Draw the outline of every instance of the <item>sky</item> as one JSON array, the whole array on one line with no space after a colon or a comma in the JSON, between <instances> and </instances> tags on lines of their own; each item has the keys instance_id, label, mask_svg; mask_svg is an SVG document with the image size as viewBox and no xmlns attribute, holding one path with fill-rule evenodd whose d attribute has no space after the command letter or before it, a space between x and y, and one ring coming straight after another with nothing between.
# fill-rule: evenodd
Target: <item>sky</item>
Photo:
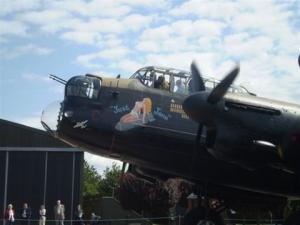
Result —
<instances>
[{"instance_id":1,"label":"sky","mask_svg":"<svg viewBox=\"0 0 300 225\"><path fill-rule=\"evenodd\" d=\"M51 102L63 99L63 86L49 79L49 74L55 74L67 80L75 75L93 73L102 76L115 76L120 73L122 77L128 77L141 67L153 65L189 70L192 60L196 60L203 75L220 79L236 64L240 64L240 74L235 83L242 85L259 96L281 100L300 104L300 70L297 60L300 50L300 1L242 0L238 1L222 0L190 0L184 1L146 0L15 0L0 0L0 118L42 129L40 122L41 111ZM86 153L86 160L101 171L113 161Z\"/></svg>"}]
</instances>

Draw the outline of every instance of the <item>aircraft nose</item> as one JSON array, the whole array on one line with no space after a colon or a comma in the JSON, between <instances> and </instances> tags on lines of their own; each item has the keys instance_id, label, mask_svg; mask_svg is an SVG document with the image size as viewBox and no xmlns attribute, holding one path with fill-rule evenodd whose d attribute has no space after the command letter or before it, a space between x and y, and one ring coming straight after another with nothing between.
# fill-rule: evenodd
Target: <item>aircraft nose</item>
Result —
<instances>
[{"instance_id":1,"label":"aircraft nose","mask_svg":"<svg viewBox=\"0 0 300 225\"><path fill-rule=\"evenodd\" d=\"M56 132L58 128L59 123L61 119L62 107L62 103L59 101L55 101L50 104L43 110L41 118L41 123L45 129L46 130L54 136L56 135Z\"/></svg>"}]
</instances>

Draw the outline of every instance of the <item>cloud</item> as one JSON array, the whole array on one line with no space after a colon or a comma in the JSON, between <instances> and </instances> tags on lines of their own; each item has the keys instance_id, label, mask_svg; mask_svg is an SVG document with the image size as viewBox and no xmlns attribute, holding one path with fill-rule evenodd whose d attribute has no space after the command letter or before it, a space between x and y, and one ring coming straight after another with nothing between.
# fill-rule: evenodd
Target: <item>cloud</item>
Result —
<instances>
[{"instance_id":1,"label":"cloud","mask_svg":"<svg viewBox=\"0 0 300 225\"><path fill-rule=\"evenodd\" d=\"M129 49L125 47L115 47L117 48L108 49L102 50L104 51L99 52L99 56L102 58L106 59L117 60L117 59L125 57L129 52Z\"/></svg>"},{"instance_id":2,"label":"cloud","mask_svg":"<svg viewBox=\"0 0 300 225\"><path fill-rule=\"evenodd\" d=\"M211 40L215 42L221 34L226 25L225 23L216 21L208 20L178 20L167 25L163 25L156 27L152 27L147 29L143 31L139 38L139 41L137 45L137 49L141 51L160 52L171 52L190 51L201 50L205 49L205 46L199 46L199 40L202 39L202 44L205 38L206 40L205 44Z\"/></svg>"},{"instance_id":3,"label":"cloud","mask_svg":"<svg viewBox=\"0 0 300 225\"><path fill-rule=\"evenodd\" d=\"M121 33L125 29L119 21L115 19L111 18L92 18L87 21L82 21L84 22L77 23L75 27L72 27L72 29L79 31L91 32L108 33Z\"/></svg>"},{"instance_id":4,"label":"cloud","mask_svg":"<svg viewBox=\"0 0 300 225\"><path fill-rule=\"evenodd\" d=\"M93 0L89 1L73 0L67 0L63 1L52 1L46 6L49 8L67 11L71 13L75 13L81 16L90 17L108 18L106 17L115 18L120 18L130 14L134 11L138 11L141 9L165 9L170 5L167 1L163 0L150 0L146 1L140 0L122 0L118 1L102 0Z\"/></svg>"},{"instance_id":5,"label":"cloud","mask_svg":"<svg viewBox=\"0 0 300 225\"><path fill-rule=\"evenodd\" d=\"M217 20L229 21L231 17L236 15L242 9L240 8L239 7L238 2L230 1L215 1L207 0L201 1L195 0L191 0L185 2L169 11L170 15L177 16L175 17L181 16L192 15L196 16L200 18L209 18Z\"/></svg>"},{"instance_id":6,"label":"cloud","mask_svg":"<svg viewBox=\"0 0 300 225\"><path fill-rule=\"evenodd\" d=\"M26 73L20 76L22 77L22 78L29 81L33 81L44 82L48 83L51 82L51 81L48 76L47 74L47 76L43 76L32 73Z\"/></svg>"},{"instance_id":7,"label":"cloud","mask_svg":"<svg viewBox=\"0 0 300 225\"><path fill-rule=\"evenodd\" d=\"M154 18L153 16L146 16L138 14L131 14L124 18L122 21L123 26L129 30L136 31L140 30L141 28L146 27L150 25Z\"/></svg>"},{"instance_id":8,"label":"cloud","mask_svg":"<svg viewBox=\"0 0 300 225\"><path fill-rule=\"evenodd\" d=\"M181 69L189 70L191 62L194 60L196 60L200 66L201 69L204 74L213 74L212 70L215 66L218 60L219 56L215 53L203 53L195 51L190 51L186 52L180 52L176 54L169 53L163 54L148 54L146 58L147 65L165 66L170 67Z\"/></svg>"},{"instance_id":9,"label":"cloud","mask_svg":"<svg viewBox=\"0 0 300 225\"><path fill-rule=\"evenodd\" d=\"M121 20L110 18L91 18L86 21L78 21L74 23L67 22L70 20L66 20L65 26L63 26L64 22L62 22L61 28L70 30L62 33L61 38L64 39L71 40L78 43L93 44L103 48L113 45L120 44L120 39L116 37L128 32L135 32L150 25L154 18L149 16L144 16L137 14L132 14L132 15L125 17Z\"/></svg>"},{"instance_id":10,"label":"cloud","mask_svg":"<svg viewBox=\"0 0 300 225\"><path fill-rule=\"evenodd\" d=\"M240 34L229 35L225 37L223 46L224 46L225 53L228 55L235 56L240 58L247 57L253 57L256 55L271 52L274 46L274 42L272 38L270 38L267 36L261 36L251 37L246 33L238 33Z\"/></svg>"},{"instance_id":11,"label":"cloud","mask_svg":"<svg viewBox=\"0 0 300 225\"><path fill-rule=\"evenodd\" d=\"M0 49L1 57L5 59L13 59L21 56L30 54L41 55L47 55L52 53L53 51L53 49L42 47L40 47L34 44L28 44L26 45L21 46L17 46L10 48L8 48Z\"/></svg>"},{"instance_id":12,"label":"cloud","mask_svg":"<svg viewBox=\"0 0 300 225\"><path fill-rule=\"evenodd\" d=\"M132 74L140 68L144 66L145 66L138 62L133 60L125 59L123 60L122 60L115 64L115 68L123 71L124 72L128 73L130 75Z\"/></svg>"},{"instance_id":13,"label":"cloud","mask_svg":"<svg viewBox=\"0 0 300 225\"><path fill-rule=\"evenodd\" d=\"M14 36L26 36L27 34L28 26L23 23L19 21L9 20L0 20L0 28L1 26L0 33L0 37L3 36L9 36L7 35Z\"/></svg>"},{"instance_id":14,"label":"cloud","mask_svg":"<svg viewBox=\"0 0 300 225\"><path fill-rule=\"evenodd\" d=\"M33 24L39 26L42 31L53 33L61 31L83 33L120 33L131 30L136 31L148 25L153 20L153 16L147 16L139 14L132 14L128 15L121 13L122 18L112 16L108 9L105 5L109 5L114 10L118 10L114 6L114 1L106 1L92 1L89 3L84 3L80 1L73 1L60 2L54 1L54 3L49 5L52 7L39 11L31 11L15 16L21 22ZM89 6L93 5L92 10L87 9L86 17L75 16L74 13L82 13L87 5ZM97 11L97 15L93 15L92 11ZM82 4L82 8L78 6ZM125 6L123 7L127 8L129 7Z\"/></svg>"},{"instance_id":15,"label":"cloud","mask_svg":"<svg viewBox=\"0 0 300 225\"><path fill-rule=\"evenodd\" d=\"M139 42L136 47L138 50L148 52L159 52L161 49L158 43L152 40L143 40Z\"/></svg>"},{"instance_id":16,"label":"cloud","mask_svg":"<svg viewBox=\"0 0 300 225\"><path fill-rule=\"evenodd\" d=\"M290 56L271 56L262 54L247 60L241 62L241 71L239 81L247 84L248 88L260 96L269 97L267 98L282 100L292 102L299 103L299 99L294 96L299 96L300 92L298 87L300 84L299 71L296 61L297 60Z\"/></svg>"},{"instance_id":17,"label":"cloud","mask_svg":"<svg viewBox=\"0 0 300 225\"><path fill-rule=\"evenodd\" d=\"M159 8L166 9L171 4L168 1L164 0L150 0L146 1L142 0L122 0L118 1L121 2L130 6L135 7L156 8L155 9Z\"/></svg>"},{"instance_id":18,"label":"cloud","mask_svg":"<svg viewBox=\"0 0 300 225\"><path fill-rule=\"evenodd\" d=\"M41 1L39 0L13 0L15 1L7 0L2 0L1 3L0 11L0 15L5 15L17 12L23 11L36 9L40 7L41 3Z\"/></svg>"},{"instance_id":19,"label":"cloud","mask_svg":"<svg viewBox=\"0 0 300 225\"><path fill-rule=\"evenodd\" d=\"M99 54L100 53L89 53L91 54L86 54L77 56L76 60L75 61L77 64L83 67L97 69L101 66L101 64L92 62L94 60L100 57Z\"/></svg>"},{"instance_id":20,"label":"cloud","mask_svg":"<svg viewBox=\"0 0 300 225\"><path fill-rule=\"evenodd\" d=\"M47 10L37 11L31 11L18 15L17 18L18 19L24 22L28 22L28 23L40 25L44 25L49 23L58 22L65 19L70 18L71 15L67 12L62 10L58 10L48 9ZM58 25L60 24L55 24Z\"/></svg>"},{"instance_id":21,"label":"cloud","mask_svg":"<svg viewBox=\"0 0 300 225\"><path fill-rule=\"evenodd\" d=\"M129 49L124 47L119 46L117 47L111 48L109 49L105 49L101 51L93 53L81 55L77 57L76 62L80 65L89 68L98 68L102 65L94 62L92 62L98 59L103 59L117 61L123 58L129 53Z\"/></svg>"},{"instance_id":22,"label":"cloud","mask_svg":"<svg viewBox=\"0 0 300 225\"><path fill-rule=\"evenodd\" d=\"M76 13L83 16L100 17L110 17L117 18L128 14L131 10L129 6L122 4L121 5L118 1L102 0L83 1L77 0L68 0L66 1L53 1L47 6L54 9L58 9L68 11L74 13Z\"/></svg>"},{"instance_id":23,"label":"cloud","mask_svg":"<svg viewBox=\"0 0 300 225\"><path fill-rule=\"evenodd\" d=\"M72 15L67 12L68 11L53 9L45 9L47 10L35 11L30 11L20 14L16 15L16 19L23 22L24 23L36 26L46 33L55 33L63 29L65 29L71 27L75 27L77 23L79 23L81 20L72 17Z\"/></svg>"},{"instance_id":24,"label":"cloud","mask_svg":"<svg viewBox=\"0 0 300 225\"><path fill-rule=\"evenodd\" d=\"M91 32L75 31L70 31L62 34L61 37L62 39L67 40L73 41L73 42L81 44L86 44L93 45L98 43L101 42L102 38L101 34L98 34L96 31L95 33Z\"/></svg>"},{"instance_id":25,"label":"cloud","mask_svg":"<svg viewBox=\"0 0 300 225\"><path fill-rule=\"evenodd\" d=\"M68 40L78 44L83 44L94 45L98 47L99 48L105 48L116 47L122 45L122 41L117 35L111 34L102 34L98 32L78 31L67 31L69 32L65 32L59 37L64 40Z\"/></svg>"},{"instance_id":26,"label":"cloud","mask_svg":"<svg viewBox=\"0 0 300 225\"><path fill-rule=\"evenodd\" d=\"M235 16L232 21L232 25L235 29L240 30L256 30L263 34L269 34L275 36L279 36L286 31L290 30L288 20L293 15L292 11L286 9L282 4L278 3L277 4L272 1L264 1L259 5L254 2L242 2L241 5L244 9L245 13L240 13Z\"/></svg>"},{"instance_id":27,"label":"cloud","mask_svg":"<svg viewBox=\"0 0 300 225\"><path fill-rule=\"evenodd\" d=\"M54 1L48 5L47 9L36 11L30 11L15 15L16 20L28 25L34 26L42 32L54 34L60 32L60 37L65 40L69 40L81 44L97 45L98 46L102 44L101 39L103 35L114 34L119 35L128 32L136 32L145 27L148 27L154 20L154 16L143 15L136 13L129 14L127 13L122 13L118 16L114 16L109 13L109 8L106 7L107 4L115 10L114 6L122 8L129 8L130 12L130 7L123 4L104 0L99 1L95 0L88 3L83 1L66 1L62 2L58 1ZM95 16L88 8L95 10L99 9L97 14ZM78 13L85 15L83 16L78 16ZM87 11L86 16L84 12L85 8Z\"/></svg>"}]
</instances>

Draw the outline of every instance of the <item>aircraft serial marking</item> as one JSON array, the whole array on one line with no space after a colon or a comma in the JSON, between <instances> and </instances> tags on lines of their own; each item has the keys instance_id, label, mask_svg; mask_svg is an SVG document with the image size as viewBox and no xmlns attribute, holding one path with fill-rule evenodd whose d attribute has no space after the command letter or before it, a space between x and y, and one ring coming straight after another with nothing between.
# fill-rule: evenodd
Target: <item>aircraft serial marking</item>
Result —
<instances>
[{"instance_id":1,"label":"aircraft serial marking","mask_svg":"<svg viewBox=\"0 0 300 225\"><path fill-rule=\"evenodd\" d=\"M181 118L185 119L189 119L188 117L182 108L182 105L180 104L171 103L170 106L170 112L177 113L181 114Z\"/></svg>"}]
</instances>

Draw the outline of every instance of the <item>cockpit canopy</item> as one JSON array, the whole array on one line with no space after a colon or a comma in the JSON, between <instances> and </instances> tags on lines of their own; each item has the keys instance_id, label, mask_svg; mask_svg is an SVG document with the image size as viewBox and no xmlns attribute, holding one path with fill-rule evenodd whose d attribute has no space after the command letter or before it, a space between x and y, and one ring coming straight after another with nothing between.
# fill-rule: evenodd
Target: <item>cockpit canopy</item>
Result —
<instances>
[{"instance_id":1,"label":"cockpit canopy","mask_svg":"<svg viewBox=\"0 0 300 225\"><path fill-rule=\"evenodd\" d=\"M133 79L137 79L141 81L141 83L148 87L155 88L163 89L172 92L184 94L189 94L191 91L191 76L190 72L171 68L159 67L149 66L151 67L145 67L140 69L133 74L130 78ZM248 94L254 95L244 87L235 85L231 85L228 91L233 93ZM213 78L203 77L204 83L208 90L214 88L220 81ZM157 85L157 83L164 83L161 85Z\"/></svg>"},{"instance_id":2,"label":"cockpit canopy","mask_svg":"<svg viewBox=\"0 0 300 225\"><path fill-rule=\"evenodd\" d=\"M73 77L68 81L66 85L65 92L66 97L79 97L86 98L94 100L98 98L99 93L101 85L101 80L100 78L86 75L87 76L77 76Z\"/></svg>"}]
</instances>

